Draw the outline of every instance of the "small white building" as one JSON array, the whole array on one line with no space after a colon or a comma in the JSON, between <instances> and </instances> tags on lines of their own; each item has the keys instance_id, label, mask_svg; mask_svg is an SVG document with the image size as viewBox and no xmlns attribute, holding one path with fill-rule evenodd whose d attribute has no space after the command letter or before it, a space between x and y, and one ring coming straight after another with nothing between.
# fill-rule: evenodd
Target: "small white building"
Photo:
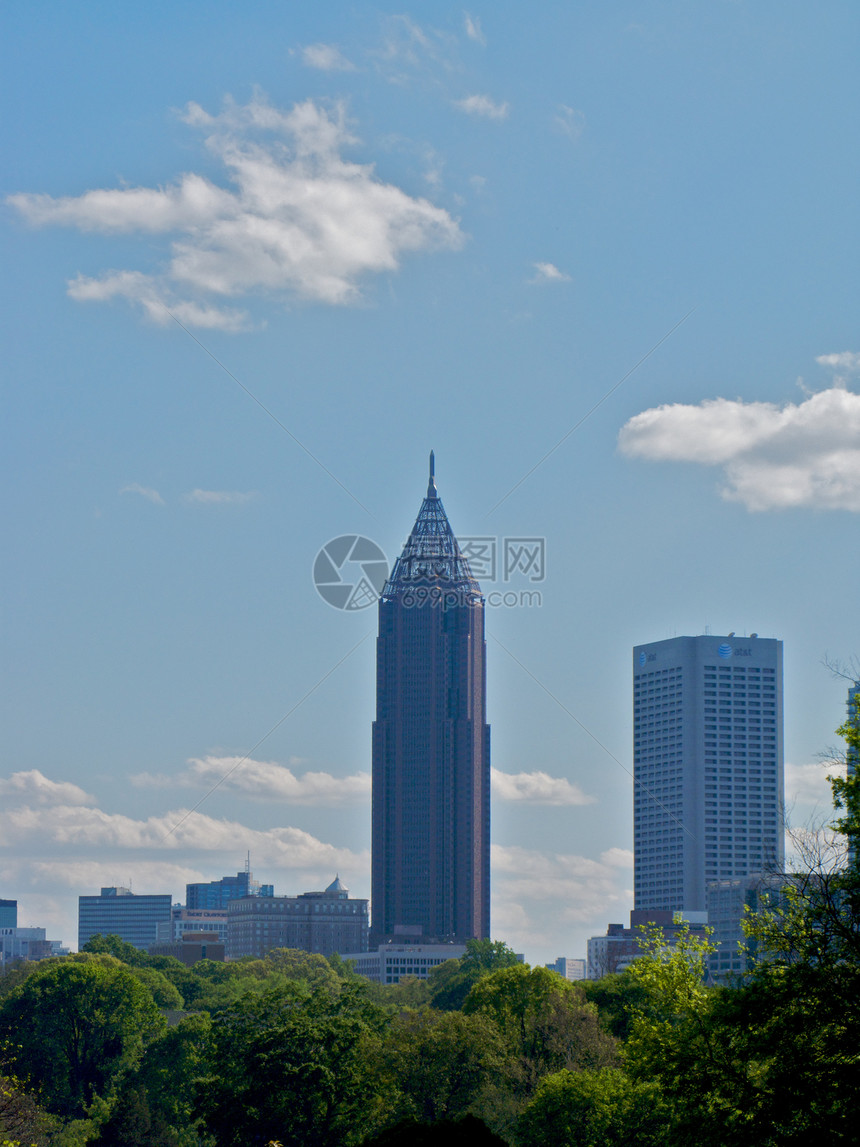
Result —
<instances>
[{"instance_id":1,"label":"small white building","mask_svg":"<svg viewBox=\"0 0 860 1147\"><path fill-rule=\"evenodd\" d=\"M372 981L382 984L395 984L405 977L415 977L425 981L432 969L448 960L461 958L466 952L465 945L451 944L401 944L391 943L381 945L372 952L342 954L343 959L353 962L356 973Z\"/></svg>"},{"instance_id":2,"label":"small white building","mask_svg":"<svg viewBox=\"0 0 860 1147\"><path fill-rule=\"evenodd\" d=\"M555 971L569 981L585 980L586 976L586 960L578 958L558 957L554 963L545 965L550 970Z\"/></svg>"},{"instance_id":3,"label":"small white building","mask_svg":"<svg viewBox=\"0 0 860 1147\"><path fill-rule=\"evenodd\" d=\"M46 929L37 927L0 927L0 967L15 960L37 960L59 955L67 955L69 950L62 946L61 941L46 939Z\"/></svg>"}]
</instances>

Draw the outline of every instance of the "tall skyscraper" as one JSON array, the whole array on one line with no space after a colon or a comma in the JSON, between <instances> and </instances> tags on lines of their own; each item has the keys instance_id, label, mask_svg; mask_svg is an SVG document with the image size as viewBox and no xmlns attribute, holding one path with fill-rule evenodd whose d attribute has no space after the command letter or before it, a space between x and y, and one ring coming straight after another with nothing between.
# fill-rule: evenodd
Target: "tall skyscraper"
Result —
<instances>
[{"instance_id":1,"label":"tall skyscraper","mask_svg":"<svg viewBox=\"0 0 860 1147\"><path fill-rule=\"evenodd\" d=\"M372 945L390 937L461 942L489 936L490 736L486 718L484 600L449 523L436 489L432 453L428 489L411 534L380 597L377 654L377 717L373 727Z\"/></svg>"},{"instance_id":2,"label":"tall skyscraper","mask_svg":"<svg viewBox=\"0 0 860 1147\"><path fill-rule=\"evenodd\" d=\"M707 886L712 882L767 871L781 871L784 863L783 819L783 731L782 642L753 635L743 639L731 634L725 637L704 636L676 638L634 647L634 880L636 909L705 911Z\"/></svg>"}]
</instances>

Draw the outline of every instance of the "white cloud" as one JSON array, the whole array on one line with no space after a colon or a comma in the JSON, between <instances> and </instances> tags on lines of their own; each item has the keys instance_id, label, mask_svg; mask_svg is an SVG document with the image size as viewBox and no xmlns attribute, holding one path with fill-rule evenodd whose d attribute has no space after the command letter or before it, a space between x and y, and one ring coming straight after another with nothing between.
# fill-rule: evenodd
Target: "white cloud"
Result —
<instances>
[{"instance_id":1,"label":"white cloud","mask_svg":"<svg viewBox=\"0 0 860 1147\"><path fill-rule=\"evenodd\" d=\"M464 25L467 37L472 40L482 45L486 45L486 40L482 28L480 19L477 17L472 17L468 12L464 12Z\"/></svg>"},{"instance_id":2,"label":"white cloud","mask_svg":"<svg viewBox=\"0 0 860 1147\"><path fill-rule=\"evenodd\" d=\"M611 867L624 868L632 870L634 865L634 854L632 850L613 847L603 852L600 858L602 863Z\"/></svg>"},{"instance_id":3,"label":"white cloud","mask_svg":"<svg viewBox=\"0 0 860 1147\"><path fill-rule=\"evenodd\" d=\"M507 774L493 768L491 774L493 795L503 800L532 804L549 805L582 805L594 803L595 798L586 794L575 784L564 778L556 778L542 771L529 773Z\"/></svg>"},{"instance_id":4,"label":"white cloud","mask_svg":"<svg viewBox=\"0 0 860 1147\"><path fill-rule=\"evenodd\" d=\"M149 319L159 325L166 326L178 319L181 324L206 329L218 329L233 333L250 328L247 312L170 298L169 289L158 279L140 272L122 271L107 273L98 279L80 274L67 284L69 297L81 302L103 302L121 298L140 306Z\"/></svg>"},{"instance_id":5,"label":"white cloud","mask_svg":"<svg viewBox=\"0 0 860 1147\"><path fill-rule=\"evenodd\" d=\"M166 307L185 325L234 331L248 328L246 313L212 304L211 298L266 294L282 301L294 297L333 305L350 303L360 297L360 281L369 274L395 271L406 252L460 247L464 235L447 211L378 179L372 165L353 163L342 156L343 149L357 141L348 133L343 105L327 108L309 99L284 112L258 95L244 107L227 100L220 115L212 115L193 102L184 109L183 122L206 133L206 147L223 165L233 186L225 189L194 173L185 173L173 184L156 188L99 189L72 198L20 193L7 199L32 225L62 225L111 234L133 232L168 238L168 262L159 276L132 270L114 270L96 278L80 275L69 283L69 295L82 302L126 298L160 324L171 322Z\"/></svg>"},{"instance_id":6,"label":"white cloud","mask_svg":"<svg viewBox=\"0 0 860 1147\"><path fill-rule=\"evenodd\" d=\"M7 778L0 778L0 794L6 802L16 798L35 803L40 806L51 805L85 806L95 803L95 798L73 783L69 782L55 782L46 777L37 769L15 773Z\"/></svg>"},{"instance_id":7,"label":"white cloud","mask_svg":"<svg viewBox=\"0 0 860 1147\"><path fill-rule=\"evenodd\" d=\"M164 500L156 489L143 486L137 483L131 483L122 487L119 492L120 494L131 493L137 494L157 505L165 505Z\"/></svg>"},{"instance_id":8,"label":"white cloud","mask_svg":"<svg viewBox=\"0 0 860 1147\"><path fill-rule=\"evenodd\" d=\"M609 848L598 861L575 854L551 854L521 847L493 845L491 856L493 882L492 935L502 938L517 950L531 950L557 943L559 923L595 934L604 933L608 919L624 921L632 903L632 892L622 884L632 862L628 850ZM584 952L566 951L569 956L585 956Z\"/></svg>"},{"instance_id":9,"label":"white cloud","mask_svg":"<svg viewBox=\"0 0 860 1147\"><path fill-rule=\"evenodd\" d=\"M728 500L739 501L752 511L800 507L860 511L860 396L838 386L814 394L799 404L788 403L781 407L770 403L723 399L707 400L698 405L669 404L645 411L629 420L619 433L619 448L626 456L654 461L683 461L722 466L726 482L721 495Z\"/></svg>"},{"instance_id":10,"label":"white cloud","mask_svg":"<svg viewBox=\"0 0 860 1147\"><path fill-rule=\"evenodd\" d=\"M503 120L508 117L509 107L507 102L500 103L494 102L489 96L476 94L454 102L455 106L459 108L468 114L498 120Z\"/></svg>"},{"instance_id":11,"label":"white cloud","mask_svg":"<svg viewBox=\"0 0 860 1147\"><path fill-rule=\"evenodd\" d=\"M559 131L573 141L578 140L584 132L586 125L586 115L581 111L563 104L559 107L554 119L556 127Z\"/></svg>"},{"instance_id":12,"label":"white cloud","mask_svg":"<svg viewBox=\"0 0 860 1147\"><path fill-rule=\"evenodd\" d=\"M299 777L288 767L277 763L232 756L220 757L190 758L188 768L172 777L144 773L132 778L133 783L139 786L167 787L171 786L209 787L223 781L220 787L238 792L257 799L282 801L295 805L330 805L366 801L370 799L371 783L370 773L359 773L344 777L336 777L326 772L306 772Z\"/></svg>"},{"instance_id":13,"label":"white cloud","mask_svg":"<svg viewBox=\"0 0 860 1147\"><path fill-rule=\"evenodd\" d=\"M325 71L350 71L355 70L354 64L342 54L339 48L334 45L321 43L305 46L302 51L303 62L308 66Z\"/></svg>"},{"instance_id":14,"label":"white cloud","mask_svg":"<svg viewBox=\"0 0 860 1147\"><path fill-rule=\"evenodd\" d=\"M529 281L530 284L538 285L548 283L570 282L570 276L550 262L536 262L532 264L535 269L535 274Z\"/></svg>"},{"instance_id":15,"label":"white cloud","mask_svg":"<svg viewBox=\"0 0 860 1147\"><path fill-rule=\"evenodd\" d=\"M198 488L191 491L183 496L183 500L191 504L216 505L240 505L245 504L255 499L257 495L255 491L247 492L203 490Z\"/></svg>"},{"instance_id":16,"label":"white cloud","mask_svg":"<svg viewBox=\"0 0 860 1147\"><path fill-rule=\"evenodd\" d=\"M832 792L828 776L845 776L845 766L838 763L829 761L825 763L818 762L801 765L786 762L784 768L785 805L792 813L792 819L796 819L797 813L815 810L832 812Z\"/></svg>"},{"instance_id":17,"label":"white cloud","mask_svg":"<svg viewBox=\"0 0 860 1147\"><path fill-rule=\"evenodd\" d=\"M860 372L860 353L856 352L845 351L817 356L816 363L835 369L837 379L842 380L844 376Z\"/></svg>"},{"instance_id":18,"label":"white cloud","mask_svg":"<svg viewBox=\"0 0 860 1147\"><path fill-rule=\"evenodd\" d=\"M62 805L35 809L30 804L0 811L0 837L5 847L19 849L39 843L43 853L57 846L77 860L89 860L95 849L130 854L142 849L200 854L235 853L237 849L250 849L259 863L282 868L345 871L368 864L366 855L325 843L297 827L277 827L263 830L253 829L234 821L219 819L181 808L143 820L90 807ZM74 855L79 848L84 855Z\"/></svg>"}]
</instances>

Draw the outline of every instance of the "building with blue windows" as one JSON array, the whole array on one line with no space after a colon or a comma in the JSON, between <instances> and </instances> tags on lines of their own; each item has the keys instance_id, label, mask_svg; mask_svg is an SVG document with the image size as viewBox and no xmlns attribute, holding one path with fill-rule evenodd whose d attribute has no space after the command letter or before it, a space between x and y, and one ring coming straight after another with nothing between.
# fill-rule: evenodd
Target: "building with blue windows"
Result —
<instances>
[{"instance_id":1,"label":"building with blue windows","mask_svg":"<svg viewBox=\"0 0 860 1147\"><path fill-rule=\"evenodd\" d=\"M0 899L0 928L16 928L18 923L17 918L17 900L11 899Z\"/></svg>"},{"instance_id":2,"label":"building with blue windows","mask_svg":"<svg viewBox=\"0 0 860 1147\"><path fill-rule=\"evenodd\" d=\"M78 944L79 950L92 937L98 934L105 936L114 935L142 950L155 943L158 924L169 922L171 918L172 895L168 894L135 894L125 887L103 887L99 896L89 895L79 896L79 911Z\"/></svg>"},{"instance_id":3,"label":"building with blue windows","mask_svg":"<svg viewBox=\"0 0 860 1147\"><path fill-rule=\"evenodd\" d=\"M742 638L731 635L680 637L635 647L633 652L634 732L634 885L636 910L706 911L708 885L764 872L781 873L784 863L783 814L783 704L782 641L753 635Z\"/></svg>"},{"instance_id":4,"label":"building with blue windows","mask_svg":"<svg viewBox=\"0 0 860 1147\"><path fill-rule=\"evenodd\" d=\"M233 900L251 896L270 897L274 896L273 885L264 885L255 880L252 873L247 870L232 876L226 876L217 881L205 883L192 883L186 885L186 908L191 909L226 910L227 905Z\"/></svg>"}]
</instances>

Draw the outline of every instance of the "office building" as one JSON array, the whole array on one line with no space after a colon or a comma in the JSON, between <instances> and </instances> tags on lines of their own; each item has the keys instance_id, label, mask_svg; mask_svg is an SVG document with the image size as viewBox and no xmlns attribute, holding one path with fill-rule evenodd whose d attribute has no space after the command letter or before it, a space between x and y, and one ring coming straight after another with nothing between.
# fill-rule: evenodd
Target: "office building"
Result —
<instances>
[{"instance_id":1,"label":"office building","mask_svg":"<svg viewBox=\"0 0 860 1147\"><path fill-rule=\"evenodd\" d=\"M157 924L170 921L172 900L171 894L133 894L129 889L122 887L103 887L99 896L87 895L79 897L79 915L78 942L79 950L94 935L114 935L144 951L156 940Z\"/></svg>"},{"instance_id":2,"label":"office building","mask_svg":"<svg viewBox=\"0 0 860 1147\"><path fill-rule=\"evenodd\" d=\"M342 958L351 962L356 973L374 982L382 984L398 984L402 978L409 977L426 980L433 969L448 960L461 958L466 952L465 945L451 944L390 943L379 945L374 951L347 953Z\"/></svg>"},{"instance_id":3,"label":"office building","mask_svg":"<svg viewBox=\"0 0 860 1147\"><path fill-rule=\"evenodd\" d=\"M253 878L253 874L247 869L234 876L225 876L219 880L206 883L191 883L186 885L186 908L193 909L224 910L232 900L250 896L260 896L269 897L273 896L273 886L261 884Z\"/></svg>"},{"instance_id":4,"label":"office building","mask_svg":"<svg viewBox=\"0 0 860 1147\"><path fill-rule=\"evenodd\" d=\"M665 950L671 950L676 944L679 936L686 935L701 940L706 938L707 915L706 911L696 912L677 912L662 910L632 910L630 914L630 926L626 928L620 924L609 924L605 936L590 937L587 942L587 979L597 980L608 974L619 973L627 969L633 961L642 955L642 944L649 926L660 927L665 943Z\"/></svg>"},{"instance_id":5,"label":"office building","mask_svg":"<svg viewBox=\"0 0 860 1147\"><path fill-rule=\"evenodd\" d=\"M554 963L545 965L547 969L554 971L567 980L572 981L585 980L587 968L585 959L574 958L558 957Z\"/></svg>"},{"instance_id":6,"label":"office building","mask_svg":"<svg viewBox=\"0 0 860 1147\"><path fill-rule=\"evenodd\" d=\"M36 960L43 959L55 954L54 948L59 942L46 940L46 929L37 927L1 927L0 932L0 968L10 962L18 960Z\"/></svg>"},{"instance_id":7,"label":"office building","mask_svg":"<svg viewBox=\"0 0 860 1147\"><path fill-rule=\"evenodd\" d=\"M799 883L796 877L780 873L758 873L748 877L714 882L707 888L707 909L708 925L713 930L709 938L716 950L708 957L708 972L710 981L716 983L739 977L751 969L757 950L755 941L748 939L743 929L743 922L749 912L755 913L768 908L784 909L784 889L791 884L801 887L805 886L805 877Z\"/></svg>"},{"instance_id":8,"label":"office building","mask_svg":"<svg viewBox=\"0 0 860 1147\"><path fill-rule=\"evenodd\" d=\"M17 900L9 899L0 899L0 928L16 928L18 923L17 918Z\"/></svg>"},{"instance_id":9,"label":"office building","mask_svg":"<svg viewBox=\"0 0 860 1147\"><path fill-rule=\"evenodd\" d=\"M193 931L216 933L222 943L226 944L227 932L227 910L192 909L176 904L172 906L170 919L159 923L156 928L156 943L162 944L181 940L184 933Z\"/></svg>"},{"instance_id":10,"label":"office building","mask_svg":"<svg viewBox=\"0 0 860 1147\"><path fill-rule=\"evenodd\" d=\"M739 638L734 635L681 637L635 647L633 658L634 722L634 882L636 910L705 911L707 884L763 872L781 872L784 864L783 821L783 722L782 641L757 637Z\"/></svg>"},{"instance_id":11,"label":"office building","mask_svg":"<svg viewBox=\"0 0 860 1147\"><path fill-rule=\"evenodd\" d=\"M220 962L225 961L225 945L217 933L202 931L187 931L178 939L150 944L149 955L168 956L178 959L188 967L204 959Z\"/></svg>"},{"instance_id":12,"label":"office building","mask_svg":"<svg viewBox=\"0 0 860 1147\"><path fill-rule=\"evenodd\" d=\"M328 956L336 953L367 951L368 935L368 900L351 898L344 884L337 877L323 892L307 892L297 896L251 897L230 901L227 910L227 960L234 960L247 956L261 958L275 948L292 948Z\"/></svg>"},{"instance_id":13,"label":"office building","mask_svg":"<svg viewBox=\"0 0 860 1147\"><path fill-rule=\"evenodd\" d=\"M379 600L377 658L377 714L373 729L372 888L374 946L393 936L399 942L456 942L489 937L490 735L486 719L484 598L453 533L435 486L432 453L429 486L414 526Z\"/></svg>"}]
</instances>

